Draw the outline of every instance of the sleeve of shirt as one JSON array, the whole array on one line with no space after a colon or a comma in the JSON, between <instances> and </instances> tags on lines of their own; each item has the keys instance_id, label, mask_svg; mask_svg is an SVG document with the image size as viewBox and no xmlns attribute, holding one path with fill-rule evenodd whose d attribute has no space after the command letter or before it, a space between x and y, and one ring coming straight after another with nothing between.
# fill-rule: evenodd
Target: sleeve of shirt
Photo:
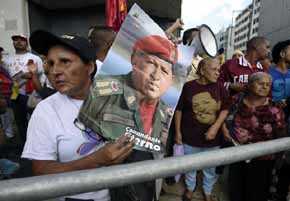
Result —
<instances>
[{"instance_id":1,"label":"sleeve of shirt","mask_svg":"<svg viewBox=\"0 0 290 201\"><path fill-rule=\"evenodd\" d=\"M181 94L179 98L178 103L176 109L177 110L182 111L184 105L186 90L187 86L187 82L183 87Z\"/></svg>"},{"instance_id":2,"label":"sleeve of shirt","mask_svg":"<svg viewBox=\"0 0 290 201\"><path fill-rule=\"evenodd\" d=\"M41 84L43 87L46 79L46 77L44 73L43 63L40 57L37 56L36 58L36 62L38 67L38 73L39 79L41 83Z\"/></svg>"},{"instance_id":3,"label":"sleeve of shirt","mask_svg":"<svg viewBox=\"0 0 290 201\"><path fill-rule=\"evenodd\" d=\"M30 159L35 160L57 160L57 141L55 133L58 132L54 129L53 120L52 113L49 109L44 107L43 108L44 104L40 103L36 108L31 117L28 127L27 134L27 138L22 155L21 157Z\"/></svg>"},{"instance_id":4,"label":"sleeve of shirt","mask_svg":"<svg viewBox=\"0 0 290 201\"><path fill-rule=\"evenodd\" d=\"M229 89L230 79L230 73L229 71L230 61L228 61L222 65L220 70L220 74L218 79L218 83L219 81L225 88L227 90Z\"/></svg>"}]
</instances>

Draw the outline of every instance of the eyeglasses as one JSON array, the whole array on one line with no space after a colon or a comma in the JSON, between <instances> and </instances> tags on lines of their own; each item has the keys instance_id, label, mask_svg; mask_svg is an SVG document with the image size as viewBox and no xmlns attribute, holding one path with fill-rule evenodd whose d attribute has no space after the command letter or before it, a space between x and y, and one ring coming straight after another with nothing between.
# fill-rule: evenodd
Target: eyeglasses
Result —
<instances>
[{"instance_id":1,"label":"eyeglasses","mask_svg":"<svg viewBox=\"0 0 290 201\"><path fill-rule=\"evenodd\" d=\"M102 137L94 132L92 129L88 128L81 122L76 118L73 123L74 123L75 126L83 132L87 134L88 136L89 137L97 141L101 141L102 139Z\"/></svg>"},{"instance_id":2,"label":"eyeglasses","mask_svg":"<svg viewBox=\"0 0 290 201\"><path fill-rule=\"evenodd\" d=\"M88 128L86 128L86 126L77 119L74 120L74 125L83 132L85 133L87 139L86 142L82 143L80 147L78 148L77 153L79 153L81 155L85 155L91 152L92 151L102 143L104 142L104 141L101 136L97 134L92 130Z\"/></svg>"}]
</instances>

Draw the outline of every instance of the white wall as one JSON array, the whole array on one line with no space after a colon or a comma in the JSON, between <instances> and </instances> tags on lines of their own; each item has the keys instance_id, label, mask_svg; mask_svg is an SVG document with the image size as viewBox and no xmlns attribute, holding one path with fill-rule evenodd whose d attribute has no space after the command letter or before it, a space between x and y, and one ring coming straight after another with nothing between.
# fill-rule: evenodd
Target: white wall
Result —
<instances>
[{"instance_id":1,"label":"white wall","mask_svg":"<svg viewBox=\"0 0 290 201\"><path fill-rule=\"evenodd\" d=\"M22 33L28 36L29 32L28 8L28 5L27 0L0 0L0 46L4 48L6 52L10 52L8 53L14 52L14 49L12 44L11 35L15 34L16 33Z\"/></svg>"}]
</instances>

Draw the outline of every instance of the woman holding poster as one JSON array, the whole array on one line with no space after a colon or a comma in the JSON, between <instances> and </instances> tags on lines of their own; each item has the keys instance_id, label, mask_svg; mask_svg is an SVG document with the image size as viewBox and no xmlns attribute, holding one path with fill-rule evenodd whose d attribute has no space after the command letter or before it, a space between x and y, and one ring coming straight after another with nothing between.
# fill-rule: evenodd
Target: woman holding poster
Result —
<instances>
[{"instance_id":1,"label":"woman holding poster","mask_svg":"<svg viewBox=\"0 0 290 201\"><path fill-rule=\"evenodd\" d=\"M34 175L42 175L96 168L119 163L123 161L132 151L133 143L129 142L129 138L125 136L114 142L105 144L101 139L96 143L92 144L87 132L78 128L74 123L80 108L89 91L96 70L95 63L95 50L92 48L87 39L78 36L70 35L56 36L48 32L39 30L34 32L30 38L30 44L35 51L46 56L49 72L55 80L57 93L40 102L37 106L32 115L29 124L27 134L27 140L21 157L32 160L32 168ZM110 201L110 195L108 189L98 191L68 196L57 199L61 201L81 200ZM84 151L88 146L93 148L88 152Z\"/></svg>"}]
</instances>

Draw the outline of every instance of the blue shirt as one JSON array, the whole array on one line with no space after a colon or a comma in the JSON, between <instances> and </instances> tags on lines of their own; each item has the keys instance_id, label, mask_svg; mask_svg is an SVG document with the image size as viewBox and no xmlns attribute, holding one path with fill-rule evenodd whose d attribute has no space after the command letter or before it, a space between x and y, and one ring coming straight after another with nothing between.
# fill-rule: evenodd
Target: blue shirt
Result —
<instances>
[{"instance_id":1,"label":"blue shirt","mask_svg":"<svg viewBox=\"0 0 290 201\"><path fill-rule=\"evenodd\" d=\"M285 73L283 73L272 67L272 68L269 69L269 73L272 77L272 97L275 102L277 102L283 99L288 99L286 98L290 97L290 70L289 70Z\"/></svg>"}]
</instances>

